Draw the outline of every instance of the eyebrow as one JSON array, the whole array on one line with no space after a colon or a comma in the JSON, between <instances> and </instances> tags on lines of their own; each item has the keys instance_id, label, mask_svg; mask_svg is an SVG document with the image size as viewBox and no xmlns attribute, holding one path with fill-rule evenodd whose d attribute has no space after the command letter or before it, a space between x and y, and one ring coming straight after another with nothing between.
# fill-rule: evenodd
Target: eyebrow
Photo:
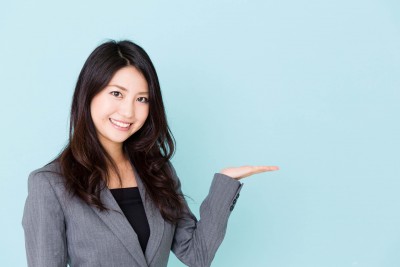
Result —
<instances>
[{"instance_id":1,"label":"eyebrow","mask_svg":"<svg viewBox=\"0 0 400 267\"><path fill-rule=\"evenodd\" d=\"M108 85L111 86L118 87L120 89L125 91L129 91L124 87L119 85ZM145 91L143 92L139 92L136 94L149 94L149 92Z\"/></svg>"}]
</instances>

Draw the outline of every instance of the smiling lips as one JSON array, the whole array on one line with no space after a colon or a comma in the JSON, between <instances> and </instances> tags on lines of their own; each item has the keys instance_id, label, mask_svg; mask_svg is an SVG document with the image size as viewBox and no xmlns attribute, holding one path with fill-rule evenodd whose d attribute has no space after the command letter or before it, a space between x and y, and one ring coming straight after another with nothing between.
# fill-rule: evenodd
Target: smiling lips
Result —
<instances>
[{"instance_id":1,"label":"smiling lips","mask_svg":"<svg viewBox=\"0 0 400 267\"><path fill-rule=\"evenodd\" d=\"M128 129L131 124L132 126L132 123L127 123L115 120L110 118L111 123L116 126L120 128L123 128Z\"/></svg>"}]
</instances>

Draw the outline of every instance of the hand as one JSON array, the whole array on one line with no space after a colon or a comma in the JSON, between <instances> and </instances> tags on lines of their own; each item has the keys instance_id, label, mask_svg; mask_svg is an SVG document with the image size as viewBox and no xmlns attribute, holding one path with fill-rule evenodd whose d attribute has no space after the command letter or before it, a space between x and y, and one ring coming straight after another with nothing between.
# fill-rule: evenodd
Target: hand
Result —
<instances>
[{"instance_id":1,"label":"hand","mask_svg":"<svg viewBox=\"0 0 400 267\"><path fill-rule=\"evenodd\" d=\"M239 180L248 176L259 173L269 171L279 170L279 166L250 166L246 165L248 166L235 167L231 167L222 169L220 172L221 173L231 177L237 180Z\"/></svg>"}]
</instances>

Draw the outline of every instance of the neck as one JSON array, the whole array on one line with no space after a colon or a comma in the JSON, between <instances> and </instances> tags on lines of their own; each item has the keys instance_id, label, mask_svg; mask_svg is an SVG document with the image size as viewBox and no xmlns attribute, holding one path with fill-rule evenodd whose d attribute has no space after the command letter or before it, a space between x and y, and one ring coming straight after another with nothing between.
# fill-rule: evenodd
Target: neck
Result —
<instances>
[{"instance_id":1,"label":"neck","mask_svg":"<svg viewBox=\"0 0 400 267\"><path fill-rule=\"evenodd\" d=\"M123 148L122 144L120 144L122 145L105 147L105 149L107 152L115 162L118 165L127 161L128 159L128 157Z\"/></svg>"}]
</instances>

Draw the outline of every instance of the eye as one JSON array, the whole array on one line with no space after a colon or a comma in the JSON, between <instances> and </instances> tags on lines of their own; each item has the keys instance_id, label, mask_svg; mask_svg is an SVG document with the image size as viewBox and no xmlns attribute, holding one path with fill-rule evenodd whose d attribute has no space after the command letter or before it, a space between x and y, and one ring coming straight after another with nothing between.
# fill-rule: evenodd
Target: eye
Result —
<instances>
[{"instance_id":1,"label":"eye","mask_svg":"<svg viewBox=\"0 0 400 267\"><path fill-rule=\"evenodd\" d=\"M118 93L119 95L123 95L118 91L113 91L109 93L116 97L118 97Z\"/></svg>"},{"instance_id":2,"label":"eye","mask_svg":"<svg viewBox=\"0 0 400 267\"><path fill-rule=\"evenodd\" d=\"M144 97L140 97L137 99L144 99L144 101L138 101L144 103L148 103L149 102L148 98Z\"/></svg>"}]
</instances>

